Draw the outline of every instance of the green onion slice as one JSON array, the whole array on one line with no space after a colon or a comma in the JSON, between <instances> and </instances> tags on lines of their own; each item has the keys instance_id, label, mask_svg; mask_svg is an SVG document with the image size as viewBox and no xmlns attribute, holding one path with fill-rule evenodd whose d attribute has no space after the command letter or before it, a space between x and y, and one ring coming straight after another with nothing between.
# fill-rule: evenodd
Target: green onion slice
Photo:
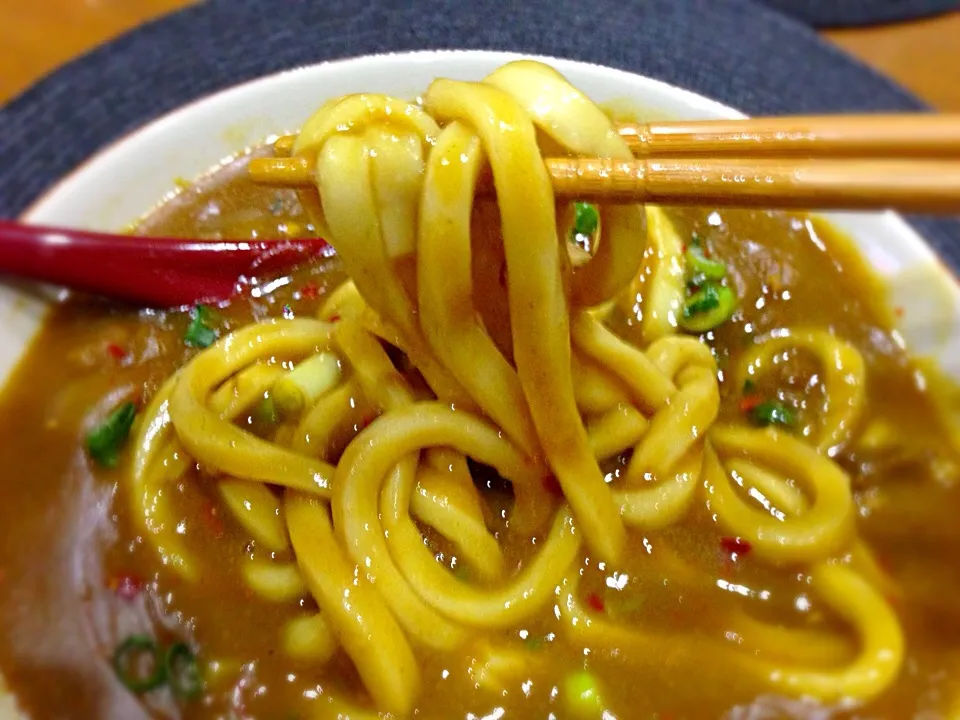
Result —
<instances>
[{"instance_id":1,"label":"green onion slice","mask_svg":"<svg viewBox=\"0 0 960 720\"><path fill-rule=\"evenodd\" d=\"M131 635L115 649L113 660L113 666L118 677L125 687L135 693L143 693L154 689L164 684L166 680L167 667L159 647L153 639L145 635ZM147 674L142 674L140 668L141 664L148 656L151 664Z\"/></svg>"},{"instance_id":2,"label":"green onion slice","mask_svg":"<svg viewBox=\"0 0 960 720\"><path fill-rule=\"evenodd\" d=\"M596 232L599 225L599 214L596 206L590 203L584 202L574 202L574 216L573 233L589 236Z\"/></svg>"},{"instance_id":3,"label":"green onion slice","mask_svg":"<svg viewBox=\"0 0 960 720\"><path fill-rule=\"evenodd\" d=\"M720 281L726 276L727 268L723 262L711 259L706 257L702 248L699 244L691 244L685 252L685 265L688 283L694 286L699 287L711 281Z\"/></svg>"},{"instance_id":4,"label":"green onion slice","mask_svg":"<svg viewBox=\"0 0 960 720\"><path fill-rule=\"evenodd\" d=\"M272 390L272 397L277 408L283 413L293 415L300 412L306 406L310 406L322 395L333 388L340 380L341 370L339 357L330 353L321 352L304 360L276 382Z\"/></svg>"},{"instance_id":5,"label":"green onion slice","mask_svg":"<svg viewBox=\"0 0 960 720\"><path fill-rule=\"evenodd\" d=\"M203 682L195 655L188 645L182 642L177 642L170 646L167 652L164 664L167 678L174 694L180 698L189 699L195 699L201 695L203 690Z\"/></svg>"},{"instance_id":6,"label":"green onion slice","mask_svg":"<svg viewBox=\"0 0 960 720\"><path fill-rule=\"evenodd\" d=\"M256 405L254 413L255 418L260 422L265 424L274 425L279 422L279 414L273 397L265 397Z\"/></svg>"},{"instance_id":7,"label":"green onion slice","mask_svg":"<svg viewBox=\"0 0 960 720\"><path fill-rule=\"evenodd\" d=\"M99 464L105 467L115 467L119 457L119 452L128 436L136 414L136 408L133 402L126 402L113 411L102 423L91 431L87 437L86 443L88 452Z\"/></svg>"},{"instance_id":8,"label":"green onion slice","mask_svg":"<svg viewBox=\"0 0 960 720\"><path fill-rule=\"evenodd\" d=\"M794 426L796 419L794 412L782 403L777 401L766 401L759 404L753 409L751 417L754 423L762 428L771 425L779 425L789 427Z\"/></svg>"},{"instance_id":9,"label":"green onion slice","mask_svg":"<svg viewBox=\"0 0 960 720\"><path fill-rule=\"evenodd\" d=\"M189 346L199 348L207 348L217 340L217 332L212 328L220 322L220 315L205 305L196 305L191 314L192 318L184 336L184 342Z\"/></svg>"},{"instance_id":10,"label":"green onion slice","mask_svg":"<svg viewBox=\"0 0 960 720\"><path fill-rule=\"evenodd\" d=\"M735 310L736 306L736 297L729 287L713 283L708 283L688 298L684 305L682 317L679 324L684 330L700 333L713 329L729 319Z\"/></svg>"}]
</instances>

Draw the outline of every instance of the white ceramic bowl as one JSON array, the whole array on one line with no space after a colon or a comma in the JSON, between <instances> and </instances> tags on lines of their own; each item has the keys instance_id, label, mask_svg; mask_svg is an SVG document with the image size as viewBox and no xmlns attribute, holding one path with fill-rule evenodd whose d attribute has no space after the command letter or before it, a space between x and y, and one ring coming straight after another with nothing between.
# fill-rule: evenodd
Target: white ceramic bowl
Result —
<instances>
[{"instance_id":1,"label":"white ceramic bowl","mask_svg":"<svg viewBox=\"0 0 960 720\"><path fill-rule=\"evenodd\" d=\"M196 101L152 123L109 146L46 193L24 216L26 221L115 231L142 216L175 187L174 178L193 178L247 146L263 141L268 136L296 129L327 98L360 91L383 92L412 99L422 92L436 75L476 81L517 55L475 51L450 51L379 55L322 64L265 77ZM831 220L854 239L866 258L891 289L891 303L904 309L899 330L912 352L935 357L950 374L960 380L960 288L920 237L894 213L876 214L831 214ZM596 101L626 103L644 119L713 118L743 117L737 111L687 91L651 79L603 67L543 57ZM0 285L0 379L5 378L35 331L47 305L36 297ZM0 696L0 719L9 715Z\"/></svg>"}]
</instances>

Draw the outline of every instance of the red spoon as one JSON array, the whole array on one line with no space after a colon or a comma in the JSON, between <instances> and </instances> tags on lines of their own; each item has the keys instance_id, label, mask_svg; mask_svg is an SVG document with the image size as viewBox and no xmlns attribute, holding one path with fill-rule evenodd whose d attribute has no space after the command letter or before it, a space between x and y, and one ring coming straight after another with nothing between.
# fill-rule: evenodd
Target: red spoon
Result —
<instances>
[{"instance_id":1,"label":"red spoon","mask_svg":"<svg viewBox=\"0 0 960 720\"><path fill-rule=\"evenodd\" d=\"M65 286L71 289L98 294L146 306L161 307L189 305L196 302L225 300L244 288L331 249L323 239L263 241L197 241L186 239L120 235L32 225L0 220L0 273Z\"/></svg>"}]
</instances>

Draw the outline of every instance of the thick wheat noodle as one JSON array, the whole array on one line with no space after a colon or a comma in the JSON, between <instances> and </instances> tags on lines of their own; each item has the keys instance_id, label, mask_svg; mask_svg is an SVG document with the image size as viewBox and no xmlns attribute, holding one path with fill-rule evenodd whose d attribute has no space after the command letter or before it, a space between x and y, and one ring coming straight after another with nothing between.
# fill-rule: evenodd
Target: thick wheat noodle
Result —
<instances>
[{"instance_id":1,"label":"thick wheat noodle","mask_svg":"<svg viewBox=\"0 0 960 720\"><path fill-rule=\"evenodd\" d=\"M134 436L134 457L129 475L131 504L134 517L142 522L147 540L157 551L163 563L188 580L195 581L199 575L199 570L183 536L176 533L176 515L171 503L171 494L166 490L188 468L188 461L173 433L169 412L169 399L179 376L175 374L166 380L150 401Z\"/></svg>"},{"instance_id":2,"label":"thick wheat noodle","mask_svg":"<svg viewBox=\"0 0 960 720\"><path fill-rule=\"evenodd\" d=\"M415 473L418 447L405 455L396 458L394 463L377 477L363 477L363 483L338 481L332 509L336 528L347 550L367 577L383 588L383 595L405 630L420 643L437 648L451 648L463 642L466 636L462 628L447 620L419 598L398 569L386 543L380 517L380 490L388 472ZM354 368L357 379L366 397L375 398L381 409L406 406L412 402L410 391L403 379L386 358L383 350L374 337L352 322L340 322L337 335L338 344ZM344 469L344 460L370 428L368 427L347 448L337 468ZM379 420L369 427L380 427Z\"/></svg>"},{"instance_id":3,"label":"thick wheat noodle","mask_svg":"<svg viewBox=\"0 0 960 720\"><path fill-rule=\"evenodd\" d=\"M801 490L796 487L783 474L758 466L750 461L733 458L726 463L727 468L741 479L744 489L755 499L762 503L766 509L780 519L786 514L797 515L804 513L809 509L809 502ZM871 550L863 541L858 539L851 548L850 555L851 565L887 598L895 598L902 594L901 589L879 565Z\"/></svg>"},{"instance_id":4,"label":"thick wheat noodle","mask_svg":"<svg viewBox=\"0 0 960 720\"><path fill-rule=\"evenodd\" d=\"M305 455L313 455L328 461L333 459L334 452L342 449L355 433L355 428L373 420L375 416L374 410L361 391L358 383L352 378L346 380L336 388L319 399L313 406L302 415L294 435L292 449Z\"/></svg>"},{"instance_id":5,"label":"thick wheat noodle","mask_svg":"<svg viewBox=\"0 0 960 720\"><path fill-rule=\"evenodd\" d=\"M490 86L439 79L432 84L425 98L426 107L443 119L468 122L479 135L492 170L497 193L508 270L507 281L515 363L542 448L592 548L603 558L614 559L620 554L625 540L623 525L609 489L591 453L587 436L574 399L571 369L568 308L563 292L561 250L555 226L552 190L536 142L533 124L513 98Z\"/></svg>"},{"instance_id":6,"label":"thick wheat noodle","mask_svg":"<svg viewBox=\"0 0 960 720\"><path fill-rule=\"evenodd\" d=\"M509 634L551 612L569 636L598 652L636 656L652 672L696 673L707 664L727 664L772 691L826 701L873 699L893 681L904 655L902 632L885 598L897 590L856 535L850 479L826 454L851 439L863 405L864 361L855 348L822 329L787 329L761 340L734 374L734 384L770 370L785 350L812 352L823 367L824 408L815 447L783 432L716 424L721 404L717 364L705 341L677 334L685 292L684 244L667 214L659 207L601 206L594 255L571 259L565 208L556 206L538 142L571 154L629 159L630 153L604 113L551 68L529 61L508 64L479 84L438 79L419 105L379 95L353 95L329 101L305 124L292 151L314 163L324 226L350 278L326 297L318 319L277 320L242 327L196 355L156 392L134 432L136 448L129 473L132 507L163 562L190 581L203 576L186 536L177 535L171 487L194 462L218 481L220 500L259 550L236 570L260 598L292 606L311 594L321 612L295 611L281 627L278 644L288 657L319 665L346 653L370 698L354 698L331 680L317 706L317 716L412 714L421 688L419 651L475 656L477 687L502 693L518 655L511 647L471 643L480 628ZM857 635L767 624L738 609L724 616L727 639L614 622L577 599L582 568L621 558L627 532L664 530L697 512L752 547L751 561L809 575L812 592ZM335 353L344 365L338 384L279 421L266 440L241 427L242 420L286 372L275 358L297 362L321 352ZM468 460L491 468L512 486L513 502L503 514L508 531L488 528L488 495L475 487ZM687 562L658 534L653 557L686 592L705 593L716 577ZM485 166L493 172L497 205L474 204L476 177ZM517 566L502 533L532 544ZM617 460L626 469L603 477L599 463ZM476 235L478 216L502 231Z\"/></svg>"},{"instance_id":7,"label":"thick wheat noodle","mask_svg":"<svg viewBox=\"0 0 960 720\"><path fill-rule=\"evenodd\" d=\"M659 409L653 416L649 430L631 459L627 474L628 480L635 483L645 471L661 474L667 471L703 436L716 418L719 407L719 393L715 375L717 367L707 347L690 337L666 336L650 345L647 351L651 363L667 378L673 379L679 389L669 400L669 404Z\"/></svg>"},{"instance_id":8,"label":"thick wheat noodle","mask_svg":"<svg viewBox=\"0 0 960 720\"><path fill-rule=\"evenodd\" d=\"M621 309L628 317L638 317L640 331L637 340L647 344L675 333L681 320L684 297L684 280L683 241L662 208L647 205L648 241L641 268L630 287L630 292L623 295L620 304Z\"/></svg>"},{"instance_id":9,"label":"thick wheat noodle","mask_svg":"<svg viewBox=\"0 0 960 720\"><path fill-rule=\"evenodd\" d=\"M408 641L377 590L362 577L354 583L354 566L340 548L332 527L328 510L320 499L288 491L285 504L291 539L307 585L325 615L334 635L350 656L376 703L387 710L404 713L412 709L419 683L419 670ZM350 592L347 597L343 591L349 586Z\"/></svg>"},{"instance_id":10,"label":"thick wheat noodle","mask_svg":"<svg viewBox=\"0 0 960 720\"><path fill-rule=\"evenodd\" d=\"M599 414L610 410L618 406L630 404L628 391L619 380L609 375L605 370L598 367L590 360L582 356L575 350L572 357L572 375L574 379L575 396L578 408L584 414Z\"/></svg>"},{"instance_id":11,"label":"thick wheat noodle","mask_svg":"<svg viewBox=\"0 0 960 720\"><path fill-rule=\"evenodd\" d=\"M378 153L370 153L370 144L383 137L378 133L364 136L333 134L343 124L356 124L359 118L351 118L348 113L341 118L342 105L331 109L331 116L340 118L339 122L325 120L308 147L318 149L316 175L326 222L336 240L338 253L357 288L377 312L394 323L402 333L409 353L416 359L428 355L420 329L415 322L415 306L396 274L382 234L384 221L388 223L387 232L398 236L412 231L408 228L396 229L390 222L402 222L415 216L415 209L388 218L379 216L373 174L381 181L384 175L371 166L371 156L379 157ZM435 393L450 401L469 406L469 396L440 364L430 363L429 369L420 364ZM407 109L389 114L399 124L414 117L413 125L422 142L439 132L432 120L421 112ZM376 96L364 96L367 100L357 103L357 113L383 113L396 102ZM409 157L401 170L406 174L415 158ZM299 152L300 138L293 152ZM396 156L390 153L388 159L396 160Z\"/></svg>"},{"instance_id":12,"label":"thick wheat noodle","mask_svg":"<svg viewBox=\"0 0 960 720\"><path fill-rule=\"evenodd\" d=\"M571 320L571 338L578 351L616 376L632 395L632 400L644 410L653 411L660 410L677 390L670 377L663 374L654 364L645 353L620 339L589 313L581 312Z\"/></svg>"},{"instance_id":13,"label":"thick wheat noodle","mask_svg":"<svg viewBox=\"0 0 960 720\"><path fill-rule=\"evenodd\" d=\"M774 562L810 562L824 559L842 550L852 538L854 532L853 519L854 506L848 478L842 470L827 458L797 439L773 430L753 430L730 427L714 427L711 431L704 464L705 479L711 490L711 506L721 524L734 534L747 539L758 555ZM796 480L813 495L813 502L806 512L780 520L748 505L734 489L718 454L729 456L746 456Z\"/></svg>"},{"instance_id":14,"label":"thick wheat noodle","mask_svg":"<svg viewBox=\"0 0 960 720\"><path fill-rule=\"evenodd\" d=\"M484 82L508 93L522 106L538 129L547 134L565 150L574 155L632 160L633 156L625 141L615 130L611 121L596 104L570 85L562 75L541 63L530 61L518 61L503 66L489 75ZM639 205L620 205L602 209L601 234L597 251L590 261L574 270L572 278L572 301L575 306L592 307L611 300L634 279L639 269L645 246L636 240L646 235L644 209Z\"/></svg>"},{"instance_id":15,"label":"thick wheat noodle","mask_svg":"<svg viewBox=\"0 0 960 720\"><path fill-rule=\"evenodd\" d=\"M778 358L787 350L796 350L814 355L818 361L819 373L824 390L821 426L817 435L817 445L820 450L833 452L851 439L865 403L866 371L862 355L852 345L837 338L827 330L806 328L788 328L776 331L754 345L741 358L736 377L737 386L742 386L747 379L756 381L760 376L775 371Z\"/></svg>"},{"instance_id":16,"label":"thick wheat noodle","mask_svg":"<svg viewBox=\"0 0 960 720\"><path fill-rule=\"evenodd\" d=\"M598 460L603 460L617 456L630 449L638 443L648 429L649 423L639 410L630 405L623 404L586 420L586 426L591 449Z\"/></svg>"},{"instance_id":17,"label":"thick wheat noodle","mask_svg":"<svg viewBox=\"0 0 960 720\"><path fill-rule=\"evenodd\" d=\"M178 375L173 375L158 391L146 409L135 440L135 454L131 478L135 514L143 519L148 539L157 549L164 561L188 580L197 580L197 571L181 536L175 532L176 523L169 505L169 492L164 491L188 468L188 458L186 452L174 434L169 410L170 400ZM210 396L209 409L226 421L232 420L257 399L284 373L280 368L254 363L226 381ZM242 519L256 539L263 540L274 549L282 550L287 546L285 531L263 513L262 509L271 507L271 501L265 494L267 490L252 485L247 487L256 497L253 513L244 514ZM228 504L234 513L248 499L239 497L235 480L226 479L229 496L234 502Z\"/></svg>"},{"instance_id":18,"label":"thick wheat noodle","mask_svg":"<svg viewBox=\"0 0 960 720\"><path fill-rule=\"evenodd\" d=\"M789 664L750 655L712 642L692 644L690 640L615 624L586 610L576 599L577 577L566 576L558 604L565 629L592 647L634 648L644 655L653 655L658 663L690 666L696 663L730 663L794 697L808 695L829 703L849 697L870 699L882 692L897 673L903 660L903 638L899 623L889 606L870 584L854 571L844 566L821 563L810 570L814 590L858 633L860 646L852 658L846 658L846 647L820 636L811 636L817 646L800 653L805 660L848 660L836 668L822 670L799 663ZM783 630L764 628L761 624L743 623L748 632L783 634ZM761 638L763 645L771 644L777 638ZM803 639L803 633L789 633L794 640Z\"/></svg>"},{"instance_id":19,"label":"thick wheat noodle","mask_svg":"<svg viewBox=\"0 0 960 720\"><path fill-rule=\"evenodd\" d=\"M247 585L259 595L273 602L282 603L292 603L306 595L306 588L300 572L295 563L281 563L254 559L244 563L242 567L242 574Z\"/></svg>"},{"instance_id":20,"label":"thick wheat noodle","mask_svg":"<svg viewBox=\"0 0 960 720\"><path fill-rule=\"evenodd\" d=\"M475 496L476 491L468 474L464 478L457 473L438 470L422 462L417 475L417 485L410 502L410 510L417 519L429 525L453 543L463 559L483 577L488 580L495 580L501 577L504 571L504 557L496 538L489 532L485 524L479 500Z\"/></svg>"},{"instance_id":21,"label":"thick wheat noodle","mask_svg":"<svg viewBox=\"0 0 960 720\"><path fill-rule=\"evenodd\" d=\"M334 469L330 464L274 445L221 418L206 406L207 396L228 377L257 359L279 353L308 355L330 347L331 325L317 321L300 319L249 326L220 341L196 358L182 370L170 397L169 414L178 437L188 452L202 464L237 477L276 484L326 496Z\"/></svg>"},{"instance_id":22,"label":"thick wheat noodle","mask_svg":"<svg viewBox=\"0 0 960 720\"><path fill-rule=\"evenodd\" d=\"M463 125L455 122L443 129L427 164L425 181L430 191L424 193L420 213L420 228L417 252L417 278L421 324L435 354L447 365L470 394L491 418L500 425L517 444L531 455L537 451L537 439L519 378L482 326L475 308L472 289L470 232L472 204L476 180L482 157L480 139Z\"/></svg>"}]
</instances>

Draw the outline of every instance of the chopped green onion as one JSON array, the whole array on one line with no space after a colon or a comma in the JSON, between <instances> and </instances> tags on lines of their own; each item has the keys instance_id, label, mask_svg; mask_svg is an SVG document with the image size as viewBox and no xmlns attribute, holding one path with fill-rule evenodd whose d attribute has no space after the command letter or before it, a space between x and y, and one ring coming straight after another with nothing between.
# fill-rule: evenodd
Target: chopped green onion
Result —
<instances>
[{"instance_id":1,"label":"chopped green onion","mask_svg":"<svg viewBox=\"0 0 960 720\"><path fill-rule=\"evenodd\" d=\"M212 327L221 323L222 321L222 316L217 310L207 305L200 304L196 306L194 312L205 324Z\"/></svg>"},{"instance_id":2,"label":"chopped green onion","mask_svg":"<svg viewBox=\"0 0 960 720\"><path fill-rule=\"evenodd\" d=\"M101 465L107 467L114 467L117 463L120 450L128 436L136 414L136 408L133 402L126 402L113 411L102 423L89 433L86 442L88 453Z\"/></svg>"},{"instance_id":3,"label":"chopped green onion","mask_svg":"<svg viewBox=\"0 0 960 720\"><path fill-rule=\"evenodd\" d=\"M711 283L689 297L684 304L683 315L684 318L690 318L696 315L708 312L717 308L720 306L720 297L719 288L722 287Z\"/></svg>"},{"instance_id":4,"label":"chopped green onion","mask_svg":"<svg viewBox=\"0 0 960 720\"><path fill-rule=\"evenodd\" d=\"M735 310L736 298L730 287L709 283L689 297L684 304L683 313L680 324L683 329L693 332L704 332L714 328L729 319Z\"/></svg>"},{"instance_id":5,"label":"chopped green onion","mask_svg":"<svg viewBox=\"0 0 960 720\"><path fill-rule=\"evenodd\" d=\"M207 348L216 341L217 333L212 327L220 322L220 317L215 311L204 305L196 305L191 314L192 319L184 335L184 342L189 346L199 348Z\"/></svg>"},{"instance_id":6,"label":"chopped green onion","mask_svg":"<svg viewBox=\"0 0 960 720\"><path fill-rule=\"evenodd\" d=\"M756 383L752 379L748 378L744 381L742 390L744 394L749 394L753 393L756 389Z\"/></svg>"},{"instance_id":7,"label":"chopped green onion","mask_svg":"<svg viewBox=\"0 0 960 720\"><path fill-rule=\"evenodd\" d=\"M544 637L540 636L536 636L530 635L524 641L525 646L530 650L538 650L542 648L544 644Z\"/></svg>"},{"instance_id":8,"label":"chopped green onion","mask_svg":"<svg viewBox=\"0 0 960 720\"><path fill-rule=\"evenodd\" d=\"M318 398L336 385L340 377L340 361L334 354L321 352L301 362L291 371L277 381L273 388L272 393L276 406L283 412L289 414L299 413L304 407L311 404Z\"/></svg>"},{"instance_id":9,"label":"chopped green onion","mask_svg":"<svg viewBox=\"0 0 960 720\"><path fill-rule=\"evenodd\" d=\"M258 404L255 409L254 416L257 420L265 424L275 425L279 422L279 418L276 404L273 397L264 397Z\"/></svg>"},{"instance_id":10,"label":"chopped green onion","mask_svg":"<svg viewBox=\"0 0 960 720\"><path fill-rule=\"evenodd\" d=\"M453 569L453 573L456 578L462 582L468 582L470 576L469 571L466 565L462 562L458 562L458 563Z\"/></svg>"},{"instance_id":11,"label":"chopped green onion","mask_svg":"<svg viewBox=\"0 0 960 720\"><path fill-rule=\"evenodd\" d=\"M603 712L603 705L600 696L598 679L586 669L567 676L564 682L564 697L567 707L574 716L585 718L594 718Z\"/></svg>"},{"instance_id":12,"label":"chopped green onion","mask_svg":"<svg viewBox=\"0 0 960 720\"><path fill-rule=\"evenodd\" d=\"M782 403L777 401L766 401L757 405L752 412L752 419L755 424L761 427L772 425L793 426L796 421L794 412Z\"/></svg>"},{"instance_id":13,"label":"chopped green onion","mask_svg":"<svg viewBox=\"0 0 960 720\"><path fill-rule=\"evenodd\" d=\"M599 215L596 206L590 203L584 202L574 202L574 217L573 232L575 236L579 234L589 236L596 232L599 225Z\"/></svg>"},{"instance_id":14,"label":"chopped green onion","mask_svg":"<svg viewBox=\"0 0 960 720\"><path fill-rule=\"evenodd\" d=\"M685 251L685 264L688 283L693 286L699 287L710 281L721 281L726 275L728 267L722 262L707 258L699 244L693 244Z\"/></svg>"},{"instance_id":15,"label":"chopped green onion","mask_svg":"<svg viewBox=\"0 0 960 720\"><path fill-rule=\"evenodd\" d=\"M162 656L161 650L153 639L145 635L132 635L116 648L113 657L113 666L118 677L125 687L135 693L143 693L154 689L160 686L166 681L167 667ZM138 660L142 662L148 655L152 664L147 674L143 674L138 667Z\"/></svg>"},{"instance_id":16,"label":"chopped green onion","mask_svg":"<svg viewBox=\"0 0 960 720\"><path fill-rule=\"evenodd\" d=\"M166 675L173 693L180 698L189 699L195 699L201 695L203 690L203 682L195 656L191 649L183 642L177 642L170 646L165 656L165 667Z\"/></svg>"}]
</instances>

